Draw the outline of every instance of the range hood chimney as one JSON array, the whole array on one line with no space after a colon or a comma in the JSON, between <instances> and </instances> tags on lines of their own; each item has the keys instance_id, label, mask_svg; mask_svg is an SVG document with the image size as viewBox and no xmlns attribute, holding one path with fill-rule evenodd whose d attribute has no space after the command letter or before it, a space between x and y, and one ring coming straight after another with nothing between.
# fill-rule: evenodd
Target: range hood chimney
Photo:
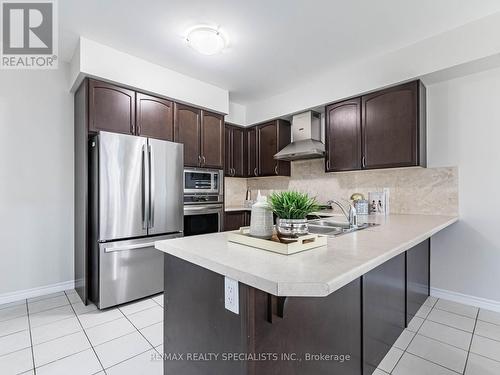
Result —
<instances>
[{"instance_id":1,"label":"range hood chimney","mask_svg":"<svg viewBox=\"0 0 500 375\"><path fill-rule=\"evenodd\" d=\"M325 151L325 147L321 140L321 116L318 112L309 111L300 114L294 115L292 119L292 142L276 154L274 155L274 159L288 161L319 158L324 157Z\"/></svg>"}]
</instances>

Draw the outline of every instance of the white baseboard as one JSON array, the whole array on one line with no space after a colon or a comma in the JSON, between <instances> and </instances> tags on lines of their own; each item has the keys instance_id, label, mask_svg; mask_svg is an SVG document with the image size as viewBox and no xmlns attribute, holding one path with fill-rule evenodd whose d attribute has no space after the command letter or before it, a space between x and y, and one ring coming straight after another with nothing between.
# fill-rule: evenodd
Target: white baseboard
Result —
<instances>
[{"instance_id":1,"label":"white baseboard","mask_svg":"<svg viewBox=\"0 0 500 375\"><path fill-rule=\"evenodd\" d=\"M17 301L30 298L37 297L66 290L73 289L75 284L74 280L53 284L40 287L22 290L8 293L0 294L0 305L3 304Z\"/></svg>"},{"instance_id":2,"label":"white baseboard","mask_svg":"<svg viewBox=\"0 0 500 375\"><path fill-rule=\"evenodd\" d=\"M500 312L500 301L497 301L474 296L464 294L452 291L436 288L431 287L430 291L430 295L439 298L447 299L448 300L465 304L489 310Z\"/></svg>"}]
</instances>

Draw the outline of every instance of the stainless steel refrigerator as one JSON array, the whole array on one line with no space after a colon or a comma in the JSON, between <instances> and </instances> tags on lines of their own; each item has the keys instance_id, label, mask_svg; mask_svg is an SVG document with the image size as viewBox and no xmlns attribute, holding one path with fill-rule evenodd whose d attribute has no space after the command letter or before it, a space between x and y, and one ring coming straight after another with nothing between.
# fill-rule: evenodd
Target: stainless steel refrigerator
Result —
<instances>
[{"instance_id":1,"label":"stainless steel refrigerator","mask_svg":"<svg viewBox=\"0 0 500 375\"><path fill-rule=\"evenodd\" d=\"M155 241L182 236L183 226L183 145L144 137L101 132L89 142L89 169L90 237L89 298L101 309L124 303L163 291L163 253L153 248Z\"/></svg>"}]
</instances>

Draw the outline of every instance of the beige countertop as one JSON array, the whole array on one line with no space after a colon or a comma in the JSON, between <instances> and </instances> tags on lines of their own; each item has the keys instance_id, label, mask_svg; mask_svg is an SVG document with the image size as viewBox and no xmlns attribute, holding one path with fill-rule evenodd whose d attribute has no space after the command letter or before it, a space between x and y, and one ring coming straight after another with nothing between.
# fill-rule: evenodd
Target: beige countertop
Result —
<instances>
[{"instance_id":1,"label":"beige countertop","mask_svg":"<svg viewBox=\"0 0 500 375\"><path fill-rule=\"evenodd\" d=\"M287 256L234 243L228 242L226 233L216 233L155 242L157 249L235 280L277 296L299 296L320 297L328 295L385 262L407 250L457 221L459 217L431 215L391 215L387 217L371 216L366 219L382 225L336 237L329 238L326 246Z\"/></svg>"}]
</instances>

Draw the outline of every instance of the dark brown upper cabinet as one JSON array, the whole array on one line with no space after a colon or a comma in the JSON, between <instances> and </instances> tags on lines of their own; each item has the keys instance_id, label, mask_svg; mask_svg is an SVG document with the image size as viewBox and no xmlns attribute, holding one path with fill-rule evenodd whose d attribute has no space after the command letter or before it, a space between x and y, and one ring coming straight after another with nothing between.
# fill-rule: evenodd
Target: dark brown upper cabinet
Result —
<instances>
[{"instance_id":1,"label":"dark brown upper cabinet","mask_svg":"<svg viewBox=\"0 0 500 375\"><path fill-rule=\"evenodd\" d=\"M368 169L416 166L420 165L425 166L425 87L418 81L408 83L362 96L362 114L363 168Z\"/></svg>"},{"instance_id":2,"label":"dark brown upper cabinet","mask_svg":"<svg viewBox=\"0 0 500 375\"><path fill-rule=\"evenodd\" d=\"M184 144L184 165L192 167L223 168L224 164L224 127L223 116L213 113L205 111L186 105L175 103L174 108L174 141Z\"/></svg>"},{"instance_id":3,"label":"dark brown upper cabinet","mask_svg":"<svg viewBox=\"0 0 500 375\"><path fill-rule=\"evenodd\" d=\"M282 120L275 120L270 122L263 124L257 126L257 161L258 176L290 176L290 162L274 160L274 155L291 142L291 128L289 122Z\"/></svg>"},{"instance_id":4,"label":"dark brown upper cabinet","mask_svg":"<svg viewBox=\"0 0 500 375\"><path fill-rule=\"evenodd\" d=\"M201 158L201 167L205 167L223 169L224 165L224 117L221 115L202 110L200 142L201 150L200 156Z\"/></svg>"},{"instance_id":5,"label":"dark brown upper cabinet","mask_svg":"<svg viewBox=\"0 0 500 375\"><path fill-rule=\"evenodd\" d=\"M245 150L246 158L246 177L258 177L258 166L257 143L257 130L254 126L245 130L246 134Z\"/></svg>"},{"instance_id":6,"label":"dark brown upper cabinet","mask_svg":"<svg viewBox=\"0 0 500 375\"><path fill-rule=\"evenodd\" d=\"M185 105L176 103L174 107L174 141L184 145L184 165L186 166L197 167L201 165L200 141L199 140L201 132L201 111L202 110Z\"/></svg>"},{"instance_id":7,"label":"dark brown upper cabinet","mask_svg":"<svg viewBox=\"0 0 500 375\"><path fill-rule=\"evenodd\" d=\"M134 91L119 87L115 85L90 79L89 83L89 131L94 132L101 131L106 131L127 134L135 134L135 98L136 94Z\"/></svg>"},{"instance_id":8,"label":"dark brown upper cabinet","mask_svg":"<svg viewBox=\"0 0 500 375\"><path fill-rule=\"evenodd\" d=\"M246 159L245 146L246 134L245 129L239 127L226 124L225 129L225 175L229 177L246 177Z\"/></svg>"},{"instance_id":9,"label":"dark brown upper cabinet","mask_svg":"<svg viewBox=\"0 0 500 375\"><path fill-rule=\"evenodd\" d=\"M414 81L358 97L326 106L326 147L325 170L329 172L366 169L374 169L417 166L426 167L425 87L420 81Z\"/></svg>"},{"instance_id":10,"label":"dark brown upper cabinet","mask_svg":"<svg viewBox=\"0 0 500 375\"><path fill-rule=\"evenodd\" d=\"M174 140L173 132L173 102L163 99L141 93L137 93L136 100L136 134L142 136L155 138L163 140L172 141Z\"/></svg>"},{"instance_id":11,"label":"dark brown upper cabinet","mask_svg":"<svg viewBox=\"0 0 500 375\"><path fill-rule=\"evenodd\" d=\"M326 137L325 147L326 151L325 160L325 168L326 172L355 170L361 168L362 153L361 144L361 98L356 98L333 104L326 107L326 127L325 129Z\"/></svg>"}]
</instances>

